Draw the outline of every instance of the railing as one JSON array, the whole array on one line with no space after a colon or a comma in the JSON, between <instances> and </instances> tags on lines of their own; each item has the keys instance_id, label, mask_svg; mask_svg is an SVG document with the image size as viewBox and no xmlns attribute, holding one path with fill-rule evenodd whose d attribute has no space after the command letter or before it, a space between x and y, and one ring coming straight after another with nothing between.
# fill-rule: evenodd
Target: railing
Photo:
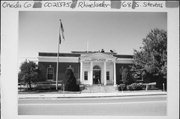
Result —
<instances>
[{"instance_id":1,"label":"railing","mask_svg":"<svg viewBox=\"0 0 180 119\"><path fill-rule=\"evenodd\" d=\"M40 82L32 83L31 85L33 90L48 90L55 89L56 85L56 82L54 81L43 81L45 82ZM18 83L18 90L20 91L28 89L28 86L24 83ZM59 81L58 84L58 89L61 90L62 90L62 81Z\"/></svg>"},{"instance_id":2,"label":"railing","mask_svg":"<svg viewBox=\"0 0 180 119\"><path fill-rule=\"evenodd\" d=\"M157 85L156 84L156 82L153 82L149 83L143 83L144 86L146 86L145 89L147 91L149 87Z\"/></svg>"}]
</instances>

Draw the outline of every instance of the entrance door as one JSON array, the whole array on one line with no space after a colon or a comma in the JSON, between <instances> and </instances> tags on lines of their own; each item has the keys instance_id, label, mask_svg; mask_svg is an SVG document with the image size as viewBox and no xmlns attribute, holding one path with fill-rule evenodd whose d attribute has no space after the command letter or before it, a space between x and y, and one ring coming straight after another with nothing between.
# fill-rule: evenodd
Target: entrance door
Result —
<instances>
[{"instance_id":1,"label":"entrance door","mask_svg":"<svg viewBox=\"0 0 180 119\"><path fill-rule=\"evenodd\" d=\"M101 70L99 66L94 66L93 69L93 84L101 84Z\"/></svg>"}]
</instances>

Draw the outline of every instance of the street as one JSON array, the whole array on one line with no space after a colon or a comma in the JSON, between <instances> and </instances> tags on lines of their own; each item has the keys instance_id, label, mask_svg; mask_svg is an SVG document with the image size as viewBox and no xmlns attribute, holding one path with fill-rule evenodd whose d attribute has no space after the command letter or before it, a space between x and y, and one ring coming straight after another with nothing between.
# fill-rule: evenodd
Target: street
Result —
<instances>
[{"instance_id":1,"label":"street","mask_svg":"<svg viewBox=\"0 0 180 119\"><path fill-rule=\"evenodd\" d=\"M60 98L40 99L19 99L18 104L18 114L21 115L99 115L120 116L166 116L167 114L166 110L167 106L167 96L165 95L155 95L153 96L139 96L119 97L110 97L90 98Z\"/></svg>"}]
</instances>

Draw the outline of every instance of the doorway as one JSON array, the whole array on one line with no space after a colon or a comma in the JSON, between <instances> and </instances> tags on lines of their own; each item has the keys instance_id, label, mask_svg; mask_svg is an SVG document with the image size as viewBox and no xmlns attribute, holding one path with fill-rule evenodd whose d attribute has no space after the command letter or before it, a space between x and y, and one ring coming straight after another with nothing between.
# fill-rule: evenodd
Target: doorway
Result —
<instances>
[{"instance_id":1,"label":"doorway","mask_svg":"<svg viewBox=\"0 0 180 119\"><path fill-rule=\"evenodd\" d=\"M93 84L101 84L101 68L100 67L96 65L96 66L93 67Z\"/></svg>"}]
</instances>

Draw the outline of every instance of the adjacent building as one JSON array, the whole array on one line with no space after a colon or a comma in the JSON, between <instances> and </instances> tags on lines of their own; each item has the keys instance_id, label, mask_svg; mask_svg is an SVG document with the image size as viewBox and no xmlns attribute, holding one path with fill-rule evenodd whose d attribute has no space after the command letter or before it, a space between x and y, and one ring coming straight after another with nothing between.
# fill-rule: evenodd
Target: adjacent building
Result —
<instances>
[{"instance_id":1,"label":"adjacent building","mask_svg":"<svg viewBox=\"0 0 180 119\"><path fill-rule=\"evenodd\" d=\"M76 78L81 84L92 85L98 84L107 85L116 85L121 79L121 73L123 68L128 67L133 64L133 56L131 55L121 55L111 52L83 52L73 51L70 53L59 53L58 74L59 74L58 78L59 82L65 78L65 72L67 68L72 68L73 71ZM55 81L56 79L56 75L57 57L57 53L54 53L40 52L38 58L38 64L42 72L42 74L45 80L50 81Z\"/></svg>"}]
</instances>

